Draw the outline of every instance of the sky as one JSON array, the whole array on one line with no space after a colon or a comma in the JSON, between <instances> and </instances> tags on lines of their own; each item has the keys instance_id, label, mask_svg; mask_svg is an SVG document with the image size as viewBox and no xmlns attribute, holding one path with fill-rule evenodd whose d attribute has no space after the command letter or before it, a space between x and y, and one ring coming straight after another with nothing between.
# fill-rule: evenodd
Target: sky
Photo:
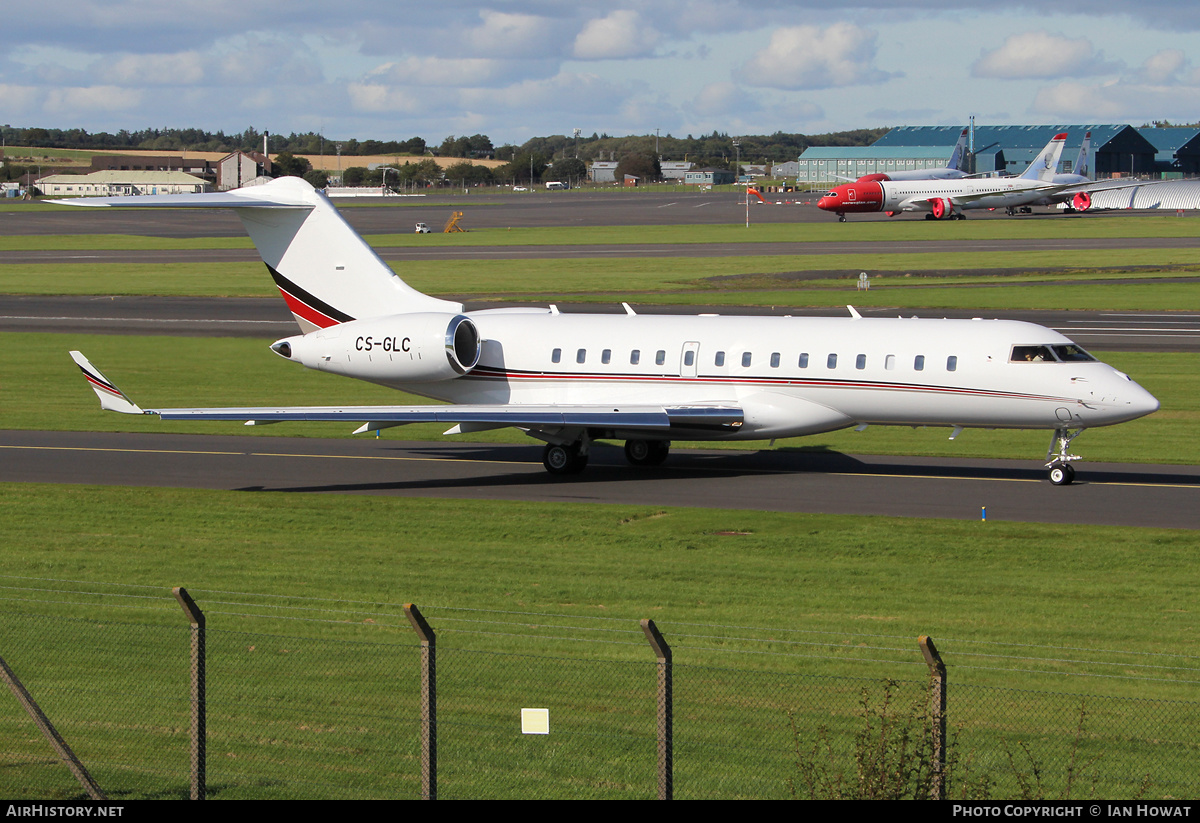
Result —
<instances>
[{"instance_id":1,"label":"sky","mask_svg":"<svg viewBox=\"0 0 1200 823\"><path fill-rule=\"evenodd\" d=\"M610 0L601 8L554 0L442 0L422 3L360 0L5 0L5 47L0 53L0 122L16 127L81 128L94 132L161 127L322 133L331 139L403 140L417 135L436 145L449 136L485 134L498 146L553 134L672 135L809 133L899 125L961 125L973 114L980 125L1086 123L1197 122L1200 118L1200 5L1196 0L1090 0L1086 3L954 0Z\"/></svg>"}]
</instances>

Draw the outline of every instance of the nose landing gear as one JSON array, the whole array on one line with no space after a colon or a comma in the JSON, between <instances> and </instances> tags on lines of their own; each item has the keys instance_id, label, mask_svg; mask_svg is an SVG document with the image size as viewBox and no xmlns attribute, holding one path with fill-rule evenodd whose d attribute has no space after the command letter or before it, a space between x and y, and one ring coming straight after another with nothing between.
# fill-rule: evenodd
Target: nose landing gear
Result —
<instances>
[{"instance_id":1,"label":"nose landing gear","mask_svg":"<svg viewBox=\"0 0 1200 823\"><path fill-rule=\"evenodd\" d=\"M1052 436L1050 446L1047 453L1045 466L1048 470L1048 478L1053 485L1070 485L1075 478L1075 469L1069 464L1073 461L1081 459L1078 455L1069 454L1070 443L1084 430L1080 428L1072 432L1067 429L1057 429Z\"/></svg>"}]
</instances>

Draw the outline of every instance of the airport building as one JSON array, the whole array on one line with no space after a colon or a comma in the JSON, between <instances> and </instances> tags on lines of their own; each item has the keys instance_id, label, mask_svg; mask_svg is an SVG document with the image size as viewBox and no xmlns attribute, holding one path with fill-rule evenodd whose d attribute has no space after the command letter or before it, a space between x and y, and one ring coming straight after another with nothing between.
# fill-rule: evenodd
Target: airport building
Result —
<instances>
[{"instance_id":1,"label":"airport building","mask_svg":"<svg viewBox=\"0 0 1200 823\"><path fill-rule=\"evenodd\" d=\"M200 178L180 171L116 170L103 170L84 175L55 174L40 178L35 185L43 194L49 196L108 196L199 193L213 190L211 184Z\"/></svg>"}]
</instances>

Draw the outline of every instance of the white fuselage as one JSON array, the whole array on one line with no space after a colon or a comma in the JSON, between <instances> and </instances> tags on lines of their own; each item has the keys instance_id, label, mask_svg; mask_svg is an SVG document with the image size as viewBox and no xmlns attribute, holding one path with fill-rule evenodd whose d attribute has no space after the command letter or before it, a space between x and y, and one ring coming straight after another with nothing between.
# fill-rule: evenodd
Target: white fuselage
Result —
<instances>
[{"instance_id":1,"label":"white fuselage","mask_svg":"<svg viewBox=\"0 0 1200 823\"><path fill-rule=\"evenodd\" d=\"M882 183L884 198L883 211L930 211L932 199L942 198L950 201L956 210L1008 208L1034 203L1044 196L1041 192L1047 188L1047 184L1041 181L1014 177L940 181Z\"/></svg>"},{"instance_id":2,"label":"white fuselage","mask_svg":"<svg viewBox=\"0 0 1200 823\"><path fill-rule=\"evenodd\" d=\"M545 405L645 404L740 407L746 420L738 430L718 435L723 439L759 439L813 434L865 423L1039 429L1077 428L1113 424L1142 416L1159 407L1156 399L1126 376L1100 361L1014 360L1014 347L1071 347L1069 339L1044 327L1016 321L968 320L560 314L542 311L468 313L483 340L479 363L463 377L414 384L389 376L397 360L412 354L343 344L330 358L323 349L305 349L305 336L292 338L295 359L312 366L458 404ZM405 315L370 321L381 338L405 339Z\"/></svg>"}]
</instances>

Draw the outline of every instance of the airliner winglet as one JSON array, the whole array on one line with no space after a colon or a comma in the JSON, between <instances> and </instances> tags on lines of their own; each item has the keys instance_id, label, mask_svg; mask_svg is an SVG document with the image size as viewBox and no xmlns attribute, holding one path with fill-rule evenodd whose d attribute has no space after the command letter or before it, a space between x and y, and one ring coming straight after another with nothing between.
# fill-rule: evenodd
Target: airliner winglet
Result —
<instances>
[{"instance_id":1,"label":"airliner winglet","mask_svg":"<svg viewBox=\"0 0 1200 823\"><path fill-rule=\"evenodd\" d=\"M462 304L423 294L409 286L354 232L325 196L298 178L286 178L229 193L70 200L70 204L151 208L231 208L238 214L299 326L299 332L269 346L280 358L310 368L429 397L442 405L330 407L147 408L136 405L78 351L70 353L106 410L178 420L240 421L257 425L303 421L354 423L357 434L417 422L446 423L453 434L512 426L545 443L542 464L556 476L582 472L594 441L623 440L626 458L634 466L656 466L667 458L672 440L772 440L877 424L966 428L1044 429L1053 433L1046 464L1052 483L1069 483L1074 475L1069 445L1085 428L1115 424L1152 413L1159 402L1139 385L1050 329L1023 322L865 317L848 305L849 317L690 316L638 314L626 303L621 314L586 314L534 308L465 311Z\"/></svg>"}]
</instances>

